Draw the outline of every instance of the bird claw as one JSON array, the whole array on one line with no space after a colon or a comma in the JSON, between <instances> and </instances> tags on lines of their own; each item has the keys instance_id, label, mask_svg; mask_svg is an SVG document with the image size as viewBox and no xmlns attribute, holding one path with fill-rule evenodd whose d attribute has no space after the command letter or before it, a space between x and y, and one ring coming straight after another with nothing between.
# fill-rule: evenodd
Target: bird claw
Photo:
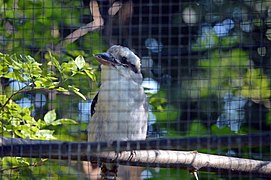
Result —
<instances>
[{"instance_id":1,"label":"bird claw","mask_svg":"<svg viewBox=\"0 0 271 180\"><path fill-rule=\"evenodd\" d=\"M131 161L133 158L134 156L135 158L136 152L132 150L130 156L128 157L128 161Z\"/></svg>"},{"instance_id":2,"label":"bird claw","mask_svg":"<svg viewBox=\"0 0 271 180\"><path fill-rule=\"evenodd\" d=\"M197 172L198 171L193 171L192 173L194 176L196 180L200 180L199 179Z\"/></svg>"},{"instance_id":3,"label":"bird claw","mask_svg":"<svg viewBox=\"0 0 271 180\"><path fill-rule=\"evenodd\" d=\"M105 163L102 163L101 168L101 179L104 180L113 180L117 179L118 165L116 164L112 165L112 166L109 170L109 167L108 169Z\"/></svg>"}]
</instances>

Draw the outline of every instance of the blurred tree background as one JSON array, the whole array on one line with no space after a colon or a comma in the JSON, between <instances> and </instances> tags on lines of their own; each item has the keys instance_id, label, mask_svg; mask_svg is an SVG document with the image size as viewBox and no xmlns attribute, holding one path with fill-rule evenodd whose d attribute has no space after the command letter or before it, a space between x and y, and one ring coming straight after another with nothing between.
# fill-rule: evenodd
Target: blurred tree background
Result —
<instances>
[{"instance_id":1,"label":"blurred tree background","mask_svg":"<svg viewBox=\"0 0 271 180\"><path fill-rule=\"evenodd\" d=\"M105 51L111 44L118 44L130 47L141 57L144 80L143 84L149 97L149 121L148 138L198 136L208 135L212 136L269 132L271 127L271 92L270 88L271 66L271 0L201 0L185 1L171 0L167 1L157 0L124 0L120 1L102 0L72 0L0 0L1 103L1 130L1 136L40 139L56 139L68 141L79 141L86 140L86 127L89 119L91 101L99 86L99 67L92 54ZM1 174L4 179L28 177L33 179L38 178L86 178L80 164L73 164L69 167L67 162L38 159L1 158ZM202 149L197 151L266 160L270 160L270 149L261 148L259 141L259 147L246 147L234 149L227 145L218 149ZM187 171L172 169L147 169L142 169L141 179L187 179L191 177ZM208 173L200 173L201 179L237 178L239 176ZM112 8L117 4L119 9ZM17 121L9 121L11 117ZM99 11L97 16L97 6Z\"/></svg>"}]
</instances>

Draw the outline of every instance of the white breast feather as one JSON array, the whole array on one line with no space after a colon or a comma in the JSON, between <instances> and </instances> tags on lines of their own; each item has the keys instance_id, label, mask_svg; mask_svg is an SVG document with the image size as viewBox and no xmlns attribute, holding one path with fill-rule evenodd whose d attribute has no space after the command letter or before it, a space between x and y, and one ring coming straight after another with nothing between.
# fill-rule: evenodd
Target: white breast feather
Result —
<instances>
[{"instance_id":1,"label":"white breast feather","mask_svg":"<svg viewBox=\"0 0 271 180\"><path fill-rule=\"evenodd\" d=\"M91 119L89 126L89 130L88 137L89 141L103 141L126 140L142 140L146 138L147 124L147 112L144 106L145 100L145 95L143 87L139 84L123 76L117 71L115 69L111 68L104 67L102 75L102 84L100 88L98 99L95 109L95 112Z\"/></svg>"}]
</instances>

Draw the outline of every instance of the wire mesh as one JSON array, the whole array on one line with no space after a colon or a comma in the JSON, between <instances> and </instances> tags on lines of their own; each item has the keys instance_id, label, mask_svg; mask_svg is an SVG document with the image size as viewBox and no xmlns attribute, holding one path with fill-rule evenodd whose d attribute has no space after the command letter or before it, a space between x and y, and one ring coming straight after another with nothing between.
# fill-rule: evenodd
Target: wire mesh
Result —
<instances>
[{"instance_id":1,"label":"wire mesh","mask_svg":"<svg viewBox=\"0 0 271 180\"><path fill-rule=\"evenodd\" d=\"M102 141L109 141L108 145L90 146L98 155L88 154L91 148L84 145L69 146L65 144L25 147L26 141L22 141L16 150L16 139L9 142L11 152L17 151L17 157L8 156L7 150L1 149L0 171L1 179L96 179L100 176L101 166L117 165L118 173L117 177L121 179L193 179L196 171L200 179L241 179L268 178L268 176L256 175L252 172L233 171L220 168L214 170L205 166L194 169L181 163L175 164L169 159L172 152L166 151L169 155L163 163L143 161L152 157L150 152L149 157L145 157L143 152L135 155L131 149L120 157L129 157L127 161L116 156L113 162L100 156L99 151L108 148L120 152L124 151L119 144L109 144L116 140L141 140L134 150L142 148L156 150L195 151L208 154L259 160L269 164L271 149L270 143L271 105L270 75L271 61L271 0L265 0L199 0L195 1L161 0L89 0L79 1L57 0L37 1L7 0L0 2L0 58L1 62L0 129L0 136L7 138L16 138L42 140L73 142L86 142L92 127L96 126L93 137ZM134 52L141 60L142 85L145 93L140 92L141 80L133 60L114 52L110 52L111 61L107 65L111 71L106 75L108 69L101 67L105 57L100 54L107 51L112 45L119 45L130 48L125 53ZM148 114L146 121L147 132L139 128L139 124L145 121L144 113ZM182 142L178 141L165 141L174 138L183 138ZM104 82L116 82L112 87ZM95 98L98 91L100 100ZM105 119L110 122L99 123ZM140 159L129 162L135 157ZM2 147L5 139L1 138ZM245 162L240 159L240 166ZM147 97L144 102L144 93ZM134 136L130 134L135 131Z\"/></svg>"}]
</instances>

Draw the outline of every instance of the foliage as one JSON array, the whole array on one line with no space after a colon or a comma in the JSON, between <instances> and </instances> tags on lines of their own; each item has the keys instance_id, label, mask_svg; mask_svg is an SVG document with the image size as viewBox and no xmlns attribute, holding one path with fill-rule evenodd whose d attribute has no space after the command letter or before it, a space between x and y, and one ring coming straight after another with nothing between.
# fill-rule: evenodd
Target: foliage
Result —
<instances>
[{"instance_id":1,"label":"foliage","mask_svg":"<svg viewBox=\"0 0 271 180\"><path fill-rule=\"evenodd\" d=\"M0 32L2 33L0 36L0 43L1 51L6 53L15 52L18 54L28 54L35 58L38 62L42 62L44 53L46 53L49 48L57 51L62 50L58 61L62 62L67 61L80 55L89 58L94 54L101 50L105 50L105 43L99 32L93 32L81 37L77 42L69 44L62 43L64 38L75 29L79 28L84 24L82 21L82 16L90 16L89 7L83 6L82 1L76 0L72 1L64 0L49 0L45 1L19 0L5 0L7 1L0 0Z\"/></svg>"},{"instance_id":2,"label":"foliage","mask_svg":"<svg viewBox=\"0 0 271 180\"><path fill-rule=\"evenodd\" d=\"M266 75L263 74L260 69L249 69L246 73L243 79L243 85L240 91L243 96L251 98L253 101L258 103L262 101L267 108L271 108L269 98L271 97L270 82Z\"/></svg>"},{"instance_id":3,"label":"foliage","mask_svg":"<svg viewBox=\"0 0 271 180\"><path fill-rule=\"evenodd\" d=\"M53 135L54 131L49 129L48 130L48 126L55 126L63 124L76 124L77 122L73 120L69 119L56 119L55 110L50 111L44 116L44 120L36 120L31 116L31 112L29 108L22 108L17 104L10 100L4 95L0 95L1 101L0 103L2 108L1 109L0 114L2 118L0 124L1 125L0 130L1 135L8 137L17 137L31 139L38 139L42 140L55 139Z\"/></svg>"},{"instance_id":4,"label":"foliage","mask_svg":"<svg viewBox=\"0 0 271 180\"><path fill-rule=\"evenodd\" d=\"M12 99L17 95L21 93L25 93L40 90L44 91L48 90L52 90L64 92L72 92L83 99L87 99L85 97L76 86L69 84L72 83L73 77L77 75L86 76L91 80L95 80L94 72L86 62L82 56L80 56L67 62L60 64L50 51L48 54L48 64L40 64L33 58L31 56L0 54L1 68L0 77L24 83L22 88L11 93L9 88L6 88L0 97L0 115L1 119L0 124L0 130L1 136L10 137L15 137L44 140L56 139L54 135L54 130L50 127L73 124L77 124L77 121L71 119L63 118L57 119L57 115L55 110L48 111L45 115L43 119L39 119L37 120L31 115L33 108L22 107L14 101ZM44 164L45 160L30 160L26 158L14 158L6 157L1 159L1 171L5 174L13 169L14 169L13 176L21 172L17 169L24 166L23 173L31 173L31 166L39 166Z\"/></svg>"},{"instance_id":5,"label":"foliage","mask_svg":"<svg viewBox=\"0 0 271 180\"><path fill-rule=\"evenodd\" d=\"M16 91L10 87L0 87L1 115L1 133L9 137L23 137L37 139L57 138L63 140L75 139L68 137L71 128L75 133L85 128L86 124L74 125L70 118L75 120L75 115L70 116L61 112L62 109L73 112L78 105L77 100L92 96L91 92L95 91L97 84L91 83L89 79L95 80L94 71L84 59L91 60L91 55L106 49L100 32L93 32L81 37L75 42L61 47L62 54L58 54L51 51L47 52L47 49L60 50L56 48L70 32L86 25L85 20L91 21L89 6L83 5L87 1L49 0L44 1L22 0L0 0L0 51L6 53L15 52L19 54L28 54L32 56L1 54L0 76L17 82L21 85ZM207 3L203 1L190 1L188 6L195 5L197 16L201 15L197 26L185 26L181 11L177 21L169 21L177 24L162 25L169 28L161 40L165 47L189 47L188 65L176 68L176 63L163 62L171 65L168 71L169 65L161 66L168 72L179 71L175 74L182 74L183 69L199 69L196 74L188 78L175 77L172 72L172 79L178 79L182 85L178 91L187 102L177 99L179 104L175 107L169 100L164 90L150 97L150 102L153 112L156 117L156 124L171 137L204 135L208 133L204 119L197 114L195 119L192 115L186 118L184 114L195 111L208 116L208 122L210 112L215 111L216 118L222 98L226 93L243 96L249 99L254 103L259 103L270 109L270 79L268 73L263 69L269 69L270 53L268 49L270 26L268 11L270 5L266 0L257 2L247 1L214 1L214 3ZM58 91L57 98L51 99L50 104L55 104L55 109L41 114L39 118L33 118L34 107L28 108L20 107L16 100L30 93L34 94L41 91L46 92ZM30 166L17 172L17 175L30 175L37 166L47 163L53 178L57 178L57 171L62 172L49 161L35 160L24 160L10 158L6 164L14 164L10 168L15 167ZM211 135L220 135L233 134L228 127L218 128L214 123L211 127ZM251 55L258 46L266 47L267 54L251 60ZM156 173L157 179L170 175L174 176L177 171L163 169L160 174ZM184 5L167 8L167 4L164 4L163 11L169 9L171 14L176 9L181 10ZM181 132L175 128L175 124L186 124L188 128ZM202 59L195 63L191 62L191 55L199 54ZM270 127L270 112L267 112L265 122ZM239 49L231 49L238 47L249 47L249 53ZM46 175L37 178L47 177L47 165L41 171ZM187 57L181 56L179 62L183 65ZM74 95L72 102L62 97ZM169 94L174 94L177 88L169 88ZM253 62L261 62L261 66L253 67ZM243 25L250 25L251 30L244 30ZM177 40L170 40L167 45L166 39L170 39L178 36ZM187 103L188 110L180 110ZM224 24L229 18L233 23ZM190 107L199 102L201 106ZM224 26L230 26L230 28L222 30ZM185 119L190 122L177 122ZM154 30L151 36L157 36ZM135 38L146 38L139 33L141 37ZM65 172L73 171L68 168ZM196 34L195 29L200 29ZM162 36L158 30L158 36ZM145 39L139 39L140 43ZM165 55L159 54L159 58ZM249 133L253 127L249 127ZM93 60L91 65L96 64ZM214 106L211 102L216 101ZM248 15L252 11L252 16ZM193 19L192 15L189 19Z\"/></svg>"},{"instance_id":6,"label":"foliage","mask_svg":"<svg viewBox=\"0 0 271 180\"><path fill-rule=\"evenodd\" d=\"M176 120L180 113L181 112L174 107L175 106L170 105L167 99L165 92L161 90L156 94L151 95L151 96L149 99L149 103L152 107L153 108L152 111L155 115L158 121L171 121Z\"/></svg>"},{"instance_id":7,"label":"foliage","mask_svg":"<svg viewBox=\"0 0 271 180\"><path fill-rule=\"evenodd\" d=\"M202 51L208 49L213 48L217 46L218 46L219 40L219 39L216 35L214 31L209 27L205 27L207 28L203 28L201 33L202 33L194 44L192 45L192 49L196 51Z\"/></svg>"},{"instance_id":8,"label":"foliage","mask_svg":"<svg viewBox=\"0 0 271 180\"><path fill-rule=\"evenodd\" d=\"M85 60L92 60L92 54L104 49L104 42L101 37L99 32L91 33L82 37L76 42L71 44L67 44L63 47L57 47L66 36L73 30L81 27L83 23L81 18L83 14L89 16L89 7L82 6L82 1L77 0L73 1L64 0L60 1L50 0L46 1L18 0L0 0L0 46L1 50L0 57L1 64L0 69L0 74L1 80L8 81L10 86L0 85L1 99L1 109L0 134L9 137L18 137L36 139L48 139L79 140L69 134L68 129L75 128L78 135L78 128L86 129L85 124L73 124L78 121L71 120L69 116L61 113L62 108L67 108L71 103L77 107L79 99L85 99L92 95L90 89L94 91L97 85L91 82L96 79L95 72ZM37 159L37 161L42 163L31 162L24 158L16 158L5 159L4 157L3 161L8 162L13 162L10 170L7 167L6 175L11 174L16 178L16 175L30 175L38 166L42 166L46 163ZM50 93L58 95L49 101L50 104L56 104L51 111L48 111L47 106L37 111L36 107L21 107L18 102L22 97L32 97L39 93L48 94ZM72 96L74 100L69 104L63 104L63 97ZM50 172L54 178L58 171L53 168ZM66 168L63 174L67 174L72 169ZM18 88L11 87L11 82L17 84ZM57 53L47 50L49 49L56 50ZM11 52L17 52L13 55L7 55ZM43 172L46 172L46 166L43 167ZM48 173L44 173L44 177L48 177ZM78 118L72 115L72 119ZM29 166L23 169L23 165ZM61 53L57 51L61 48ZM51 161L45 162L49 164Z\"/></svg>"},{"instance_id":9,"label":"foliage","mask_svg":"<svg viewBox=\"0 0 271 180\"><path fill-rule=\"evenodd\" d=\"M28 89L27 91L32 91L38 89L52 89L65 92L71 91L78 95L85 100L85 98L79 91L79 89L72 85L67 84L66 82L72 79L76 74L86 75L93 80L95 79L94 73L88 64L87 64L82 56L78 56L75 60L71 60L67 63L63 63L60 65L56 58L49 52L49 57L48 67L36 62L31 56L15 55L0 54L1 62L2 66L1 67L0 77L5 78L11 78L18 81L26 83L26 86L19 90L19 92L24 91ZM53 72L51 68L55 68L58 72ZM60 74L58 77L56 73Z\"/></svg>"},{"instance_id":10,"label":"foliage","mask_svg":"<svg viewBox=\"0 0 271 180\"><path fill-rule=\"evenodd\" d=\"M153 170L152 172L151 170L153 177L149 178L146 178L146 180L164 180L168 179L169 176L169 174L171 179L188 179L193 178L193 175L189 173L189 171L176 168L177 169L169 168L159 168L158 172Z\"/></svg>"},{"instance_id":11,"label":"foliage","mask_svg":"<svg viewBox=\"0 0 271 180\"><path fill-rule=\"evenodd\" d=\"M201 123L199 121L195 121L195 119L190 125L189 130L187 136L191 136L191 137L208 135L208 131L207 127L206 127Z\"/></svg>"},{"instance_id":12,"label":"foliage","mask_svg":"<svg viewBox=\"0 0 271 180\"><path fill-rule=\"evenodd\" d=\"M16 51L18 53L23 53L30 54L33 48L37 50L45 48L50 44L55 43L59 41L60 35L59 31L60 21L64 25L70 25L77 26L81 23L77 17L80 15L79 6L81 1L52 1L54 0L43 1L21 0L17 1L13 0L6 1L0 1L0 7L6 9L0 12L0 14L3 20L3 24L9 24L11 29L5 29L5 26L2 27L1 32L4 32L3 38L7 39L4 44L5 49L10 50ZM18 41L7 41L9 39L18 39ZM16 31L12 30L16 29Z\"/></svg>"},{"instance_id":13,"label":"foliage","mask_svg":"<svg viewBox=\"0 0 271 180\"><path fill-rule=\"evenodd\" d=\"M200 97L204 96L208 96L212 94L218 95L220 98L220 94L224 95L228 90L233 91L241 87L242 85L242 76L244 76L246 70L249 66L248 56L245 52L238 49L236 49L229 52L220 52L216 51L211 54L209 59L203 59L199 61L199 67L203 70L200 74L201 78L199 78L192 80L192 84L195 88L194 89L200 91L197 93Z\"/></svg>"},{"instance_id":14,"label":"foliage","mask_svg":"<svg viewBox=\"0 0 271 180\"><path fill-rule=\"evenodd\" d=\"M57 70L53 73L59 73L60 78L58 82L55 87L57 87L56 90L63 91L63 92L72 91L83 99L86 100L86 99L83 94L80 93L78 88L70 84L74 84L73 80L76 81L75 77L79 75L85 75L89 77L90 79L95 80L95 77L93 69L86 63L83 57L84 56L77 56L74 61L73 59L68 61L61 64L58 61L55 56L54 57L50 51L49 50L49 54L45 56L49 61L48 65L51 66Z\"/></svg>"},{"instance_id":15,"label":"foliage","mask_svg":"<svg viewBox=\"0 0 271 180\"><path fill-rule=\"evenodd\" d=\"M156 121L154 124L154 126L159 127L159 131L157 128L158 133L165 131L167 137L180 137L180 134L177 134L174 126L170 126L167 124L171 124L176 123L177 118L181 115L181 113L180 109L175 108L174 106L169 103L165 91L161 90L158 93L154 94L152 94L149 98L149 103L151 107L151 112L154 114ZM173 123L168 123L171 122Z\"/></svg>"},{"instance_id":16,"label":"foliage","mask_svg":"<svg viewBox=\"0 0 271 180\"><path fill-rule=\"evenodd\" d=\"M192 44L192 50L197 51L205 51L209 49L215 49L219 47L228 48L232 47L240 43L240 39L238 35L237 34L233 34L226 37L218 37L213 30L208 30L210 31L205 32L198 37L196 41Z\"/></svg>"},{"instance_id":17,"label":"foliage","mask_svg":"<svg viewBox=\"0 0 271 180\"><path fill-rule=\"evenodd\" d=\"M68 167L68 163L63 161L59 161L43 159L34 159L15 157L17 158L9 157L4 157L1 162L2 166L0 171L3 179L19 179L23 178L28 179L46 179L49 177L53 179L77 179L80 175L75 169L77 168L70 165Z\"/></svg>"},{"instance_id":18,"label":"foliage","mask_svg":"<svg viewBox=\"0 0 271 180\"><path fill-rule=\"evenodd\" d=\"M253 68L250 64L249 58L247 53L239 49L232 49L234 50L224 52L218 51L213 52L208 59L203 59L198 62L201 71L198 72L199 76L194 79L184 82L185 90L191 90L187 93L193 98L205 97L208 96L215 95L220 98L229 92L235 95L241 95L250 99L256 102L263 102L269 109L270 103L268 99L271 97L269 80L260 69Z\"/></svg>"}]
</instances>

